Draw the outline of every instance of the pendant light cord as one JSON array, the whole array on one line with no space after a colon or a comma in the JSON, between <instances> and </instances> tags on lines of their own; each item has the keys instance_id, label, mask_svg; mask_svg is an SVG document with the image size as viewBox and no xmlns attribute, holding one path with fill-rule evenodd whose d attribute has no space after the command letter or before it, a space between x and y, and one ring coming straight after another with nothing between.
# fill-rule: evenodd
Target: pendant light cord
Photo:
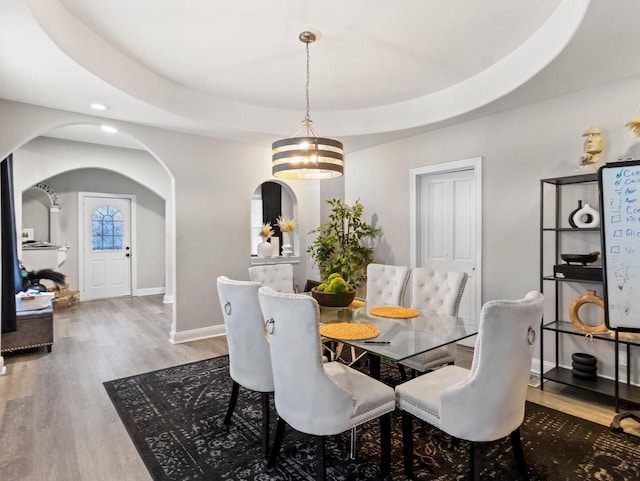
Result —
<instances>
[{"instance_id":1,"label":"pendant light cord","mask_svg":"<svg viewBox=\"0 0 640 481\"><path fill-rule=\"evenodd\" d=\"M305 122L307 126L307 131L309 131L309 128L312 122L310 118L310 100L309 95L310 73L310 57L309 40L305 41L306 47L306 84L305 89L306 107L306 111Z\"/></svg>"}]
</instances>

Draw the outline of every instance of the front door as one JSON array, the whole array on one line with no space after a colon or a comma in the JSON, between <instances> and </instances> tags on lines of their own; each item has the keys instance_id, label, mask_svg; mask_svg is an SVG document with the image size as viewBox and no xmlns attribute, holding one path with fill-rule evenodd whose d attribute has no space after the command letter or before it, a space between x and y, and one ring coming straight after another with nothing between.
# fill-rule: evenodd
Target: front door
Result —
<instances>
[{"instance_id":1,"label":"front door","mask_svg":"<svg viewBox=\"0 0 640 481\"><path fill-rule=\"evenodd\" d=\"M84 261L81 267L84 277L82 284L82 298L86 300L132 295L131 268L132 253L131 244L131 219L132 205L135 200L135 196L81 193L83 227L81 231L84 257Z\"/></svg>"}]
</instances>

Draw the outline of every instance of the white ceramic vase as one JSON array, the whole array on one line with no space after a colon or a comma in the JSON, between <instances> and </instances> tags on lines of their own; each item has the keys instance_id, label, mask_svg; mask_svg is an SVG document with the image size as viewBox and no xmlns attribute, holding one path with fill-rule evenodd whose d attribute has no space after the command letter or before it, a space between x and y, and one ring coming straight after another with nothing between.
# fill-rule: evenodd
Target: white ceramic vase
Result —
<instances>
[{"instance_id":1,"label":"white ceramic vase","mask_svg":"<svg viewBox=\"0 0 640 481\"><path fill-rule=\"evenodd\" d=\"M600 223L600 216L599 211L594 208L590 206L587 202L582 208L576 211L573 215L573 222L577 228L592 228L599 227Z\"/></svg>"},{"instance_id":2,"label":"white ceramic vase","mask_svg":"<svg viewBox=\"0 0 640 481\"><path fill-rule=\"evenodd\" d=\"M257 256L263 258L272 257L273 252L271 243L270 243L265 240L262 241L262 242L257 245Z\"/></svg>"},{"instance_id":3,"label":"white ceramic vase","mask_svg":"<svg viewBox=\"0 0 640 481\"><path fill-rule=\"evenodd\" d=\"M283 257L289 257L293 255L293 248L291 244L291 232L282 232L283 237L282 254Z\"/></svg>"}]
</instances>

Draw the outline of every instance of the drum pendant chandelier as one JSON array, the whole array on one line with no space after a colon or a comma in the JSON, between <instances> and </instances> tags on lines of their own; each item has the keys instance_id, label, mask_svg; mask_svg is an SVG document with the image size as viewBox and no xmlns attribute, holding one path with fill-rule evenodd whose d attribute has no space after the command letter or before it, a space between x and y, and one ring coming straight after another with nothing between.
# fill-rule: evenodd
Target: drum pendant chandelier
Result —
<instances>
[{"instance_id":1,"label":"drum pendant chandelier","mask_svg":"<svg viewBox=\"0 0 640 481\"><path fill-rule=\"evenodd\" d=\"M324 179L338 177L343 174L343 144L336 140L319 137L312 127L313 122L310 118L309 85L310 79L310 65L309 44L317 41L317 36L313 32L305 31L299 34L299 40L306 44L306 115L300 128L289 138L276 141L272 145L272 175L279 178L308 180L315 179ZM307 136L295 137L303 128Z\"/></svg>"}]
</instances>

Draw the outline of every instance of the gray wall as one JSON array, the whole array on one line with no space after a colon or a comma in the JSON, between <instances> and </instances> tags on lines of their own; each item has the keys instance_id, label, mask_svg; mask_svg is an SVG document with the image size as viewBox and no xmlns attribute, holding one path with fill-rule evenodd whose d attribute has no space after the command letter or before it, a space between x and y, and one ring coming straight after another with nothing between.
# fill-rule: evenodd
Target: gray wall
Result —
<instances>
[{"instance_id":1,"label":"gray wall","mask_svg":"<svg viewBox=\"0 0 640 481\"><path fill-rule=\"evenodd\" d=\"M582 133L592 124L602 128L606 146L604 157L609 160L631 157L640 158L640 143L623 124L638 115L639 76L451 126L366 150L348 153L345 162L344 192L346 202L360 198L365 207L365 219L374 219L381 228L388 250L378 252L378 262L409 264L409 169L478 156L483 156L483 300L520 297L530 290L539 288L538 270L539 178L573 174L583 149ZM176 211L176 322L178 331L189 331L222 324L219 304L209 288L219 274L246 280L248 267L250 198L257 185L270 178L269 147L255 147L120 122L118 129L137 138L153 155L164 163L175 179ZM91 117L0 101L0 109L10 121L1 122L0 151L5 154L20 147L24 142L59 124L91 122ZM305 234L318 225L323 200L340 192L340 186L320 187L319 182L290 182L299 203L301 253L306 251ZM312 273L307 256L300 268ZM608 360L612 358L611 346L603 346ZM580 346L586 349L601 349L590 346Z\"/></svg>"},{"instance_id":2,"label":"gray wall","mask_svg":"<svg viewBox=\"0 0 640 481\"><path fill-rule=\"evenodd\" d=\"M539 289L539 179L574 174L584 147L582 134L591 124L602 128L606 145L603 158L610 161L629 157L640 158L640 143L624 125L637 115L638 95L640 88L640 77L608 84L467 122L348 155L345 182L345 193L347 202L359 198L365 206L365 217L376 217L391 251L378 250L378 262L408 265L410 260L409 243L409 169L479 156L483 156L483 300L520 298L530 290ZM613 356L612 345L586 345L583 338L570 339L567 335L567 354L579 348L606 352L602 357L609 363L605 373L612 375L610 366ZM547 319L551 319L553 301L547 302ZM545 362L551 360L552 350L545 355ZM547 283L545 291L551 293L553 286Z\"/></svg>"}]
</instances>

